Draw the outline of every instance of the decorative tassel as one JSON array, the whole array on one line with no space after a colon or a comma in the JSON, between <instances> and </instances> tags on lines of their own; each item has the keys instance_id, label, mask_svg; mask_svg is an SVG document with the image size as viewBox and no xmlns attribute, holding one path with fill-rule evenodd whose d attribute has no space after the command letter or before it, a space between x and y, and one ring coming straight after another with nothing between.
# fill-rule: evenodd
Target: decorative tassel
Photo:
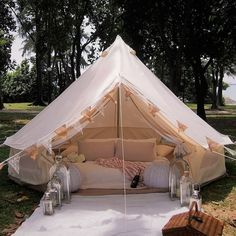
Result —
<instances>
[{"instance_id":1,"label":"decorative tassel","mask_svg":"<svg viewBox=\"0 0 236 236\"><path fill-rule=\"evenodd\" d=\"M177 120L178 128L178 132L184 132L188 127L184 124L178 121Z\"/></svg>"}]
</instances>

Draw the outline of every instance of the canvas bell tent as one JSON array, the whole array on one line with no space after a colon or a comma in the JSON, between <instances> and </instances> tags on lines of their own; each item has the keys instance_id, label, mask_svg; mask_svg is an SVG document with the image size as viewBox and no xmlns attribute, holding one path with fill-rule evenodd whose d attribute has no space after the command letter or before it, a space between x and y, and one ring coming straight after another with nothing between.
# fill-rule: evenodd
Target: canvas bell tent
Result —
<instances>
[{"instance_id":1,"label":"canvas bell tent","mask_svg":"<svg viewBox=\"0 0 236 236\"><path fill-rule=\"evenodd\" d=\"M138 149L140 140L155 139L156 145L173 147L173 152L168 158L172 160L174 153L182 153L189 164L191 175L195 182L205 183L225 174L224 145L233 143L229 137L218 132L199 117L173 94L135 55L135 51L124 42L118 35L115 42L101 54L100 58L83 73L80 78L68 87L62 94L15 134L7 138L4 144L11 148L9 162L9 175L22 182L37 185L46 183L49 179L49 169L53 162L53 150L63 150L76 145L81 140L92 139L96 140L100 139L107 140L117 138L124 140L137 140L136 145L130 149ZM122 143L122 155L125 161L128 156L126 146ZM144 151L142 159L150 161L150 157L146 156Z\"/></svg>"}]
</instances>

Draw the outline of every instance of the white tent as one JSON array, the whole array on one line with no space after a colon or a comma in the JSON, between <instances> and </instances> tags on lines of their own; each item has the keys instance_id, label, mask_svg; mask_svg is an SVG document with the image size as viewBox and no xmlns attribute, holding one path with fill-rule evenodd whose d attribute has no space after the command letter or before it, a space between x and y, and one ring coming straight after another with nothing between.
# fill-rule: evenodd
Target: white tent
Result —
<instances>
[{"instance_id":1,"label":"white tent","mask_svg":"<svg viewBox=\"0 0 236 236\"><path fill-rule=\"evenodd\" d=\"M121 37L117 36L115 42L103 52L101 57L82 74L80 78L69 87L55 100L26 125L15 134L7 138L4 144L12 148L11 155L18 153L30 156L37 159L20 158L20 173L16 173L10 165L9 170L10 175L24 182L39 184L46 182L47 178L42 169L49 165L50 160L39 157L40 149L45 148L49 150L64 143L68 140L84 137L93 138L113 138L117 137L137 139L144 138L163 137L176 143L186 143L192 151L186 157L190 165L192 177L196 182L203 183L215 179L225 173L225 166L223 154L223 145L233 143L228 136L222 135L200 118L174 95L135 55L135 51L125 44ZM26 179L26 171L32 172ZM220 153L212 152L212 147Z\"/></svg>"}]
</instances>

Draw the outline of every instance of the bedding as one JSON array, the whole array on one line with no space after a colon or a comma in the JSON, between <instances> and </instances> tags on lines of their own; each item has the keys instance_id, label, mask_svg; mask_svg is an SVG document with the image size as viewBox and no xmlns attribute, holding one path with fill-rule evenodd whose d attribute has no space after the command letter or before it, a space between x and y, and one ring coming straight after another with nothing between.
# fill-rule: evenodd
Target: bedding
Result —
<instances>
[{"instance_id":1,"label":"bedding","mask_svg":"<svg viewBox=\"0 0 236 236\"><path fill-rule=\"evenodd\" d=\"M155 175L152 174L153 178L158 175L156 170L159 168L158 173L163 173L164 177L160 180L152 179L146 180L146 185L150 187L166 187L166 183L160 186L159 182L166 176L161 169L163 167L157 167L160 163L160 158L157 158L156 151L159 155L163 156L167 155L173 151L173 147L160 144L161 145L156 145L156 138L146 139L125 139L123 140L110 138L112 139L90 139L80 140L76 148L74 144L69 146L65 151L66 157L64 155L64 160L70 163L73 191L80 189L104 188L105 189L123 189L124 187L129 190L132 179L135 175L140 173L140 183L138 187L143 186L144 174L146 168L152 166L152 171ZM123 147L124 149L124 163L123 160ZM159 163L155 163L156 159L158 159ZM153 182L154 180L155 184L147 184ZM162 164L167 162L162 160ZM124 170L125 176L122 174Z\"/></svg>"},{"instance_id":2,"label":"bedding","mask_svg":"<svg viewBox=\"0 0 236 236\"><path fill-rule=\"evenodd\" d=\"M144 181L143 180L143 174L144 170L147 166L148 165L144 162L136 162L124 161L116 157L111 157L113 158L106 159L100 158L95 161L96 164L106 167L110 168L114 168L119 169L123 174L123 170L124 171L127 178L128 178L131 182L135 175L140 174L140 182Z\"/></svg>"},{"instance_id":3,"label":"bedding","mask_svg":"<svg viewBox=\"0 0 236 236\"><path fill-rule=\"evenodd\" d=\"M103 166L97 164L93 161L87 161L84 163L73 163L74 166L79 169L82 181L81 184L80 189L98 188L119 189L123 189L124 187L129 188L130 186L131 181L127 178L125 176L125 186L124 183L124 177L122 173L119 169L103 167Z\"/></svg>"}]
</instances>

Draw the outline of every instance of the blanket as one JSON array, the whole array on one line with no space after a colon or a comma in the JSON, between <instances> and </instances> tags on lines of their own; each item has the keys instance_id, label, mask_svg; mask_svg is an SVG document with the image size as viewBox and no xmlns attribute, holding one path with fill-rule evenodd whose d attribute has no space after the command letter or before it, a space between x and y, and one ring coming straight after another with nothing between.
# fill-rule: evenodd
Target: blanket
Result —
<instances>
[{"instance_id":1,"label":"blanket","mask_svg":"<svg viewBox=\"0 0 236 236\"><path fill-rule=\"evenodd\" d=\"M143 181L143 177L144 169L146 168L147 164L144 162L137 162L125 161L120 159L116 157L111 157L113 158L105 158L107 159L102 158L98 158L95 162L100 165L104 167L120 169L119 170L125 173L126 177L130 180L132 180L133 179L135 175L140 174L140 179L141 183Z\"/></svg>"}]
</instances>

